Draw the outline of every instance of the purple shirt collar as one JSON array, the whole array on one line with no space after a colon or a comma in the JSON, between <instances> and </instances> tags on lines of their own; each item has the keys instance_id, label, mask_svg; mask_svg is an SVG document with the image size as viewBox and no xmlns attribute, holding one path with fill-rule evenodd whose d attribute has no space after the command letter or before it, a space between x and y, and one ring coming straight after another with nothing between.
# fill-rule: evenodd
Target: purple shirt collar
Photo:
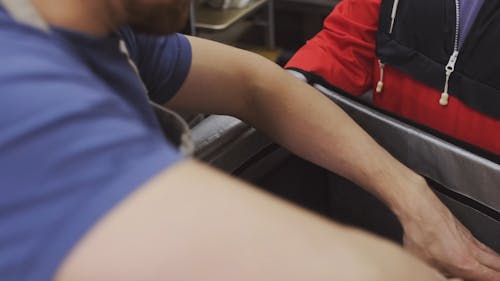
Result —
<instances>
[{"instance_id":1,"label":"purple shirt collar","mask_svg":"<svg viewBox=\"0 0 500 281\"><path fill-rule=\"evenodd\" d=\"M474 22L485 0L460 0L460 25L459 44L459 48L462 46Z\"/></svg>"}]
</instances>

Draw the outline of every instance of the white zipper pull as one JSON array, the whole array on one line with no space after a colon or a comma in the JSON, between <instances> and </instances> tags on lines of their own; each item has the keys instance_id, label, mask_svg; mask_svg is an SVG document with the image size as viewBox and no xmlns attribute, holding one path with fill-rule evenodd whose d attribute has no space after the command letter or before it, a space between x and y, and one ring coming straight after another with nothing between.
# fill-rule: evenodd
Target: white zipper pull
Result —
<instances>
[{"instance_id":1,"label":"white zipper pull","mask_svg":"<svg viewBox=\"0 0 500 281\"><path fill-rule=\"evenodd\" d=\"M384 83L383 84L384 74L384 70L385 64L380 61L382 60L378 60L380 75L380 77L376 87L376 93L381 93L383 89Z\"/></svg>"},{"instance_id":2,"label":"white zipper pull","mask_svg":"<svg viewBox=\"0 0 500 281\"><path fill-rule=\"evenodd\" d=\"M445 83L444 90L439 101L439 104L443 106L447 106L449 97L448 91L449 85L449 80L451 75L454 71L456 63L458 58L459 53L456 49L451 56L448 63L445 68L446 74L446 78Z\"/></svg>"}]
</instances>

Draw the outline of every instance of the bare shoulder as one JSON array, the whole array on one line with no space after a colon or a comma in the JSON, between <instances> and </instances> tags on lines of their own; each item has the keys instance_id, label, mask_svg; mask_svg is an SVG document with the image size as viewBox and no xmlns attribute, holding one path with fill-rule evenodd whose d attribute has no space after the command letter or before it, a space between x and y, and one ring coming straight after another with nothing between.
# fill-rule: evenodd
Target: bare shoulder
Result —
<instances>
[{"instance_id":1,"label":"bare shoulder","mask_svg":"<svg viewBox=\"0 0 500 281\"><path fill-rule=\"evenodd\" d=\"M65 261L56 276L56 281L111 280L129 281L134 280L152 281L171 280L245 281L264 280L404 280L443 280L434 272L393 245L370 236L329 222L260 191L242 182L195 161L184 161L164 171L140 188L99 222L79 243ZM415 279L408 277L413 270Z\"/></svg>"}]
</instances>

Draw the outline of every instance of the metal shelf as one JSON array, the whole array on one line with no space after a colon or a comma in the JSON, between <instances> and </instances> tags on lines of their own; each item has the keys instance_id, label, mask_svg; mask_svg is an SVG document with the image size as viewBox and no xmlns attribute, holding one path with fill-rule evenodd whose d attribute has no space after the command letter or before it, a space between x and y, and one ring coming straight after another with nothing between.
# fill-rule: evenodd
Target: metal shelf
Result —
<instances>
[{"instance_id":1,"label":"metal shelf","mask_svg":"<svg viewBox=\"0 0 500 281\"><path fill-rule=\"evenodd\" d=\"M215 30L222 30L227 28L244 17L250 14L258 9L270 0L254 0L249 3L249 5L243 8L225 9L226 10L214 8L205 3L200 3L196 8L196 15L195 28L201 28Z\"/></svg>"},{"instance_id":2,"label":"metal shelf","mask_svg":"<svg viewBox=\"0 0 500 281\"><path fill-rule=\"evenodd\" d=\"M249 4L245 8L221 9L214 8L203 2L199 3L193 0L191 6L191 34L196 36L197 32L196 29L203 29L207 30L220 31L228 28L240 20L256 11L264 6L267 6L267 37L268 47L275 48L274 19L274 0L251 0Z\"/></svg>"}]
</instances>

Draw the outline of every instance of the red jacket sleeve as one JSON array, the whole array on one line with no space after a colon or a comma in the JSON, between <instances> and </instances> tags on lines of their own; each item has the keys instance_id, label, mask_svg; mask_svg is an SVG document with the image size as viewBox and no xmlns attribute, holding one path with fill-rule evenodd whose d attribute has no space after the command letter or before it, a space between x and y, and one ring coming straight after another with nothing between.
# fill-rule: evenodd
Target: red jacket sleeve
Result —
<instances>
[{"instance_id":1,"label":"red jacket sleeve","mask_svg":"<svg viewBox=\"0 0 500 281\"><path fill-rule=\"evenodd\" d=\"M318 75L333 85L355 95L360 95L367 91L372 85L375 51L376 31L378 26L379 12L381 0L342 0L325 20L323 29L295 54L285 68L297 68Z\"/></svg>"}]
</instances>

